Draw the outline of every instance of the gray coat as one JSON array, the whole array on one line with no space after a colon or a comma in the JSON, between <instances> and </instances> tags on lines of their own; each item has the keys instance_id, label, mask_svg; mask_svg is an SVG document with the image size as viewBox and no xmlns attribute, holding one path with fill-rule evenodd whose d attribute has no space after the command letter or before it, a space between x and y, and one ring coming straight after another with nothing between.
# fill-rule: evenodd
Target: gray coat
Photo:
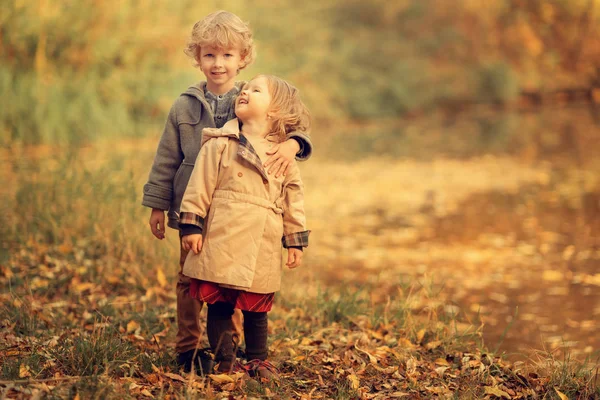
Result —
<instances>
[{"instance_id":1,"label":"gray coat","mask_svg":"<svg viewBox=\"0 0 600 400\"><path fill-rule=\"evenodd\" d=\"M170 110L149 176L148 181L144 186L142 205L149 207L168 211L168 226L178 230L179 214L179 208L201 146L203 128L215 128L214 115L204 95L205 81L190 87L181 96L177 98ZM312 144L309 135L303 132L295 132L287 136L300 139L303 143L303 151L297 160L305 160L309 158L312 152ZM246 83L242 81L235 84L240 88Z\"/></svg>"}]
</instances>

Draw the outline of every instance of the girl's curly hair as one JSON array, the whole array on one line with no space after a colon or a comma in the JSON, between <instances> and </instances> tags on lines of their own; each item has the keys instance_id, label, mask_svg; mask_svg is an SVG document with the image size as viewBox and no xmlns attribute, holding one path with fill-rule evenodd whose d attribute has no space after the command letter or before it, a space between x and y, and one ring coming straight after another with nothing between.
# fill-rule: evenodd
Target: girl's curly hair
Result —
<instances>
[{"instance_id":1,"label":"girl's curly hair","mask_svg":"<svg viewBox=\"0 0 600 400\"><path fill-rule=\"evenodd\" d=\"M271 117L271 130L270 135L276 135L280 142L285 141L287 134L296 131L301 131L308 134L311 123L311 116L309 111L305 104L301 101L299 90L288 82L278 77L271 75L263 75L261 74L252 79L262 78L266 78L271 100L270 109L269 113Z\"/></svg>"}]
</instances>

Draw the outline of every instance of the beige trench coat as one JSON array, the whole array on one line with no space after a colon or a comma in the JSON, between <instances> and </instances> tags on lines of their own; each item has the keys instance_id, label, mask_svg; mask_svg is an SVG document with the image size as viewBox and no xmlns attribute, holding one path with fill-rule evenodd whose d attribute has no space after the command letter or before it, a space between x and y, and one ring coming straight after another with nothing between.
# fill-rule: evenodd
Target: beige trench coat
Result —
<instances>
[{"instance_id":1,"label":"beige trench coat","mask_svg":"<svg viewBox=\"0 0 600 400\"><path fill-rule=\"evenodd\" d=\"M203 226L203 245L200 254L188 253L182 272L190 277L256 293L271 293L280 290L282 267L282 248L295 245L308 246L308 232L306 228L303 194L303 185L295 161L290 167L287 174L278 178L266 174L261 161L248 140L240 134L238 120L234 119L220 129L208 128L203 131L202 145L182 201L181 210L181 223Z\"/></svg>"}]
</instances>

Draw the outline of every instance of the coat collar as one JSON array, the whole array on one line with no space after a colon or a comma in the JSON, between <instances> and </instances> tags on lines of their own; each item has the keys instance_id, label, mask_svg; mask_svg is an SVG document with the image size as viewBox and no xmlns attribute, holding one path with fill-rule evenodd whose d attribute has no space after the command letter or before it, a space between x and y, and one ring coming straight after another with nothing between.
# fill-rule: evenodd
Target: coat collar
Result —
<instances>
[{"instance_id":1,"label":"coat collar","mask_svg":"<svg viewBox=\"0 0 600 400\"><path fill-rule=\"evenodd\" d=\"M188 88L182 95L190 96L196 98L204 107L205 111L209 113L211 119L214 120L214 114L211 108L205 95L205 91L207 83L206 81L200 81L193 85ZM240 81L235 82L235 86L239 91L245 85L246 81Z\"/></svg>"},{"instance_id":2,"label":"coat collar","mask_svg":"<svg viewBox=\"0 0 600 400\"><path fill-rule=\"evenodd\" d=\"M213 128L206 128L203 130L202 141L202 145L211 138L218 137L228 137L237 139L239 143L237 153L237 155L255 167L264 179L268 180L268 176L264 168L261 160L250 142L240 131L239 120L237 119L229 120L221 129Z\"/></svg>"}]
</instances>

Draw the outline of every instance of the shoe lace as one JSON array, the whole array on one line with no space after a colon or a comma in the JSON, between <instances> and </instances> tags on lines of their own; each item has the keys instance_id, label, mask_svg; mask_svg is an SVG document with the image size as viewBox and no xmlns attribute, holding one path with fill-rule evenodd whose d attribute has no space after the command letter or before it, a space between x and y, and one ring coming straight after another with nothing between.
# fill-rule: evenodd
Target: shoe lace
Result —
<instances>
[{"instance_id":1,"label":"shoe lace","mask_svg":"<svg viewBox=\"0 0 600 400\"><path fill-rule=\"evenodd\" d=\"M267 360L254 359L247 362L244 367L248 372L251 376L256 374L259 369L265 369L274 374L279 374L278 370L271 362Z\"/></svg>"}]
</instances>

